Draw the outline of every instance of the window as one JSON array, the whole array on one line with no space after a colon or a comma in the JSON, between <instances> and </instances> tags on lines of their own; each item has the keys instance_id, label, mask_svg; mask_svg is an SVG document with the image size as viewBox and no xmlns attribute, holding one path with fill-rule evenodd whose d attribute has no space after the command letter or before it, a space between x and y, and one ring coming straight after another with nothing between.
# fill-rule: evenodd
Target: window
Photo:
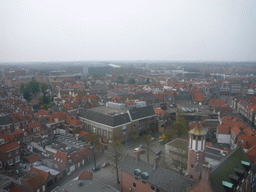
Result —
<instances>
[{"instance_id":1,"label":"window","mask_svg":"<svg viewBox=\"0 0 256 192\"><path fill-rule=\"evenodd\" d=\"M100 137L101 133L101 129L98 129L97 132L97 133Z\"/></svg>"},{"instance_id":2,"label":"window","mask_svg":"<svg viewBox=\"0 0 256 192\"><path fill-rule=\"evenodd\" d=\"M11 156L11 152L9 152L8 155L9 158Z\"/></svg>"},{"instance_id":3,"label":"window","mask_svg":"<svg viewBox=\"0 0 256 192\"><path fill-rule=\"evenodd\" d=\"M190 178L193 179L193 175L190 175Z\"/></svg>"},{"instance_id":4,"label":"window","mask_svg":"<svg viewBox=\"0 0 256 192\"><path fill-rule=\"evenodd\" d=\"M198 140L200 141L201 140L201 136L198 136Z\"/></svg>"},{"instance_id":5,"label":"window","mask_svg":"<svg viewBox=\"0 0 256 192\"><path fill-rule=\"evenodd\" d=\"M123 136L126 136L127 132L126 130L126 126L125 124L122 128L123 134Z\"/></svg>"},{"instance_id":6,"label":"window","mask_svg":"<svg viewBox=\"0 0 256 192\"><path fill-rule=\"evenodd\" d=\"M93 133L96 133L96 129L97 128L93 127Z\"/></svg>"},{"instance_id":7,"label":"window","mask_svg":"<svg viewBox=\"0 0 256 192\"><path fill-rule=\"evenodd\" d=\"M133 187L136 188L136 183L133 182Z\"/></svg>"},{"instance_id":8,"label":"window","mask_svg":"<svg viewBox=\"0 0 256 192\"><path fill-rule=\"evenodd\" d=\"M106 137L107 133L108 132L104 131L103 132L104 137Z\"/></svg>"},{"instance_id":9,"label":"window","mask_svg":"<svg viewBox=\"0 0 256 192\"><path fill-rule=\"evenodd\" d=\"M160 189L156 188L156 192L160 192Z\"/></svg>"},{"instance_id":10,"label":"window","mask_svg":"<svg viewBox=\"0 0 256 192\"><path fill-rule=\"evenodd\" d=\"M112 133L110 131L109 133L109 137L111 140L112 136Z\"/></svg>"},{"instance_id":11,"label":"window","mask_svg":"<svg viewBox=\"0 0 256 192\"><path fill-rule=\"evenodd\" d=\"M13 164L13 159L9 159L11 160L8 160L8 164L11 165Z\"/></svg>"},{"instance_id":12,"label":"window","mask_svg":"<svg viewBox=\"0 0 256 192\"><path fill-rule=\"evenodd\" d=\"M151 186L151 190L155 191L155 187L153 186Z\"/></svg>"},{"instance_id":13,"label":"window","mask_svg":"<svg viewBox=\"0 0 256 192\"><path fill-rule=\"evenodd\" d=\"M135 177L135 180L138 180L138 177Z\"/></svg>"},{"instance_id":14,"label":"window","mask_svg":"<svg viewBox=\"0 0 256 192\"><path fill-rule=\"evenodd\" d=\"M191 164L191 168L194 168L194 166L195 165Z\"/></svg>"},{"instance_id":15,"label":"window","mask_svg":"<svg viewBox=\"0 0 256 192\"><path fill-rule=\"evenodd\" d=\"M20 161L20 156L16 156L18 157L15 157L15 163Z\"/></svg>"},{"instance_id":16,"label":"window","mask_svg":"<svg viewBox=\"0 0 256 192\"><path fill-rule=\"evenodd\" d=\"M45 191L45 186L44 184L42 188L43 192Z\"/></svg>"}]
</instances>

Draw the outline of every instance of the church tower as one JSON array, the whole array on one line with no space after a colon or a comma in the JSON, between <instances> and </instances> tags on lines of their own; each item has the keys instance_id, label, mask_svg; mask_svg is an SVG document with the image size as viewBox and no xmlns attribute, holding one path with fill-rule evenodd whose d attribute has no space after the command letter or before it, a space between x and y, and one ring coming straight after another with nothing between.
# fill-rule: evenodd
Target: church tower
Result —
<instances>
[{"instance_id":1,"label":"church tower","mask_svg":"<svg viewBox=\"0 0 256 192\"><path fill-rule=\"evenodd\" d=\"M203 166L204 163L205 165L205 154L206 136L207 132L203 129L198 127L195 127L195 128L189 131L189 143L187 169L187 173L190 178L196 181L200 180L201 178Z\"/></svg>"}]
</instances>

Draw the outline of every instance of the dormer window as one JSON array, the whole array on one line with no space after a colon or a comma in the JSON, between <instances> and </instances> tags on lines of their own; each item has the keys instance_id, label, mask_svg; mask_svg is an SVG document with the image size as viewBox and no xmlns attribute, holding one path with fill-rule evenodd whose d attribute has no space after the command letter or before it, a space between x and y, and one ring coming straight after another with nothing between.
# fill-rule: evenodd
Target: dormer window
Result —
<instances>
[{"instance_id":1,"label":"dormer window","mask_svg":"<svg viewBox=\"0 0 256 192\"><path fill-rule=\"evenodd\" d=\"M55 122L58 122L58 118L54 118Z\"/></svg>"}]
</instances>

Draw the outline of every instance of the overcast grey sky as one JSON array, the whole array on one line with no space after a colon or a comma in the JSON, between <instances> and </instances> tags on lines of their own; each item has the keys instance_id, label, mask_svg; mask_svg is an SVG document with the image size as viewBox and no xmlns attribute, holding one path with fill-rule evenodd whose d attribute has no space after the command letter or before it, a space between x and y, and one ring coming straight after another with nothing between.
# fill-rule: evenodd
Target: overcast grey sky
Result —
<instances>
[{"instance_id":1,"label":"overcast grey sky","mask_svg":"<svg viewBox=\"0 0 256 192\"><path fill-rule=\"evenodd\" d=\"M93 60L148 60L213 61L256 61L256 0L89 0L0 0L0 62L13 61L70 61Z\"/></svg>"}]
</instances>

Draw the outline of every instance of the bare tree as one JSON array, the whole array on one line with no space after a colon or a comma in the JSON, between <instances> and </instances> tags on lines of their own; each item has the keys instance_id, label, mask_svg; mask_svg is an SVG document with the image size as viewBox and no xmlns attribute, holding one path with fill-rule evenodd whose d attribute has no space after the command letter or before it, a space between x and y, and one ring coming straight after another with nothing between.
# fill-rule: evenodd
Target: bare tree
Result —
<instances>
[{"instance_id":1,"label":"bare tree","mask_svg":"<svg viewBox=\"0 0 256 192\"><path fill-rule=\"evenodd\" d=\"M116 171L117 181L118 185L120 183L119 176L119 170L121 166L121 162L124 156L124 147L120 141L114 136L113 138L113 142L110 145L109 151L109 155L108 155L110 160L114 166L114 167Z\"/></svg>"},{"instance_id":2,"label":"bare tree","mask_svg":"<svg viewBox=\"0 0 256 192\"><path fill-rule=\"evenodd\" d=\"M149 134L145 135L143 135L141 139L145 146L147 154L147 162L149 162L149 153L152 152L152 149L151 149L153 141L152 136Z\"/></svg>"},{"instance_id":3,"label":"bare tree","mask_svg":"<svg viewBox=\"0 0 256 192\"><path fill-rule=\"evenodd\" d=\"M94 162L94 167L96 167L96 160L95 151L95 147L99 144L99 140L97 136L93 133L90 133L86 138L87 142L89 142L91 146L90 148L92 149Z\"/></svg>"}]
</instances>

